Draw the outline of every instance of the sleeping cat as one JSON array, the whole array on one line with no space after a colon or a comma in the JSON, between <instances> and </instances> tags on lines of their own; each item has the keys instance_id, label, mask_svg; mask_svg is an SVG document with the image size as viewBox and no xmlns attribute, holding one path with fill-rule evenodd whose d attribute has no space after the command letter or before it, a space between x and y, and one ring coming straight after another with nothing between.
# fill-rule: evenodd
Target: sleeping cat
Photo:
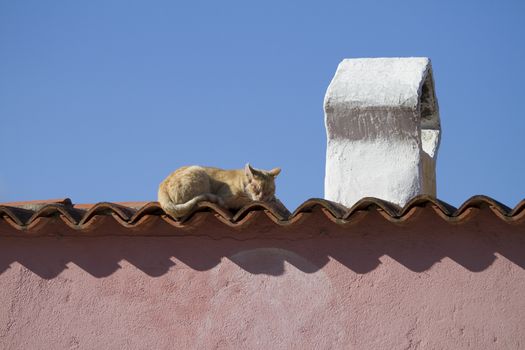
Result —
<instances>
[{"instance_id":1,"label":"sleeping cat","mask_svg":"<svg viewBox=\"0 0 525 350\"><path fill-rule=\"evenodd\" d=\"M275 177L280 173L281 169L277 168L267 171L253 168L247 163L244 169L232 170L225 170L211 167L187 166L177 169L161 182L158 192L158 200L164 211L176 218L182 217L193 209L196 204L202 201L210 201L231 210L236 210L253 201L272 202L286 209L279 200L275 198Z\"/></svg>"}]
</instances>

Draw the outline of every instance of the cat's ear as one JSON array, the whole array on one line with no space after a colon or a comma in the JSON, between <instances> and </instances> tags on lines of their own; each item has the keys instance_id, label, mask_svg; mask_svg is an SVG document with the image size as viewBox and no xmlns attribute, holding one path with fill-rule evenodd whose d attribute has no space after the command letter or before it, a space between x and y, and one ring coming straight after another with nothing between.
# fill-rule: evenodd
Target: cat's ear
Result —
<instances>
[{"instance_id":1,"label":"cat's ear","mask_svg":"<svg viewBox=\"0 0 525 350\"><path fill-rule=\"evenodd\" d=\"M244 168L246 177L251 181L253 179L254 175L254 169L249 165L251 164L247 163Z\"/></svg>"},{"instance_id":2,"label":"cat's ear","mask_svg":"<svg viewBox=\"0 0 525 350\"><path fill-rule=\"evenodd\" d=\"M269 171L268 170L268 174L274 177L276 177L281 172L281 168L275 168L273 169Z\"/></svg>"}]
</instances>

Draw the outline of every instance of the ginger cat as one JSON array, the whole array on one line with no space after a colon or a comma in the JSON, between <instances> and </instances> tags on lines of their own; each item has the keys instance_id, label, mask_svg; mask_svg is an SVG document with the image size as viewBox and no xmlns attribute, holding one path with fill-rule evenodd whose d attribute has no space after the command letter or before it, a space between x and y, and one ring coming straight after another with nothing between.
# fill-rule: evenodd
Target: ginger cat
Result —
<instances>
[{"instance_id":1,"label":"ginger cat","mask_svg":"<svg viewBox=\"0 0 525 350\"><path fill-rule=\"evenodd\" d=\"M216 203L230 210L237 210L250 202L255 201L273 202L287 210L279 200L275 198L275 177L280 173L281 169L277 168L267 171L253 168L247 163L244 169L226 170L211 167L187 166L177 169L161 182L158 192L158 200L163 210L175 218L182 217L192 210L195 205L202 201L208 201Z\"/></svg>"}]
</instances>

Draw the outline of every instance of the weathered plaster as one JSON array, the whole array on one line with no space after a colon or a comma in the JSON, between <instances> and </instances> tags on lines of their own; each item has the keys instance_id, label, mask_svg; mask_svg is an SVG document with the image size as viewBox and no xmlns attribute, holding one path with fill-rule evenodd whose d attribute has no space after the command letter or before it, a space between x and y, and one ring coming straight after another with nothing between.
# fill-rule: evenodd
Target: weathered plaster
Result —
<instances>
[{"instance_id":1,"label":"weathered plaster","mask_svg":"<svg viewBox=\"0 0 525 350\"><path fill-rule=\"evenodd\" d=\"M346 59L341 62L327 90L324 103L327 144L325 187L325 198L345 205L349 207L364 197L377 197L402 206L415 196L421 194L436 195L435 166L440 137L440 125L437 101L435 95L430 61L426 58L375 58L373 59Z\"/></svg>"},{"instance_id":2,"label":"weathered plaster","mask_svg":"<svg viewBox=\"0 0 525 350\"><path fill-rule=\"evenodd\" d=\"M410 222L398 225L388 222L378 213L370 213L351 224L332 224L320 209L306 214L291 232L287 228L255 221L250 229L274 238L245 239L242 232L229 228L238 238L214 239L194 236L207 233L197 226L194 233L184 236L106 236L32 237L2 237L0 247L0 349L262 349L522 349L525 344L525 269L525 238L520 225L508 224L485 211L460 224L449 224L431 210L418 208ZM301 231L320 234L299 238ZM215 227L226 230L217 220ZM112 230L98 233L112 235Z\"/></svg>"}]
</instances>

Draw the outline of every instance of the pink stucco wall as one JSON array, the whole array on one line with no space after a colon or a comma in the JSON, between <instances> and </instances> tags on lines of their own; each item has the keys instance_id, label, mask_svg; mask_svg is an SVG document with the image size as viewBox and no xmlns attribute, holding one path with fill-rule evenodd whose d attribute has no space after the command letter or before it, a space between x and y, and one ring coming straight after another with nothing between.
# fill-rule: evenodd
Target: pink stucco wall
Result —
<instances>
[{"instance_id":1,"label":"pink stucco wall","mask_svg":"<svg viewBox=\"0 0 525 350\"><path fill-rule=\"evenodd\" d=\"M261 349L524 349L525 345L525 235L522 225L510 225L488 214L459 225L447 223L435 216L420 216L418 220L402 225L389 223L378 215L371 215L352 227L337 225L319 217L293 228L318 232L310 237L296 238L288 229L275 226L261 228L260 236L267 234L274 238L255 238L244 240L240 231L237 238L206 237L206 232L180 237L105 236L101 237L0 237L0 349L224 349L228 348Z\"/></svg>"}]
</instances>

